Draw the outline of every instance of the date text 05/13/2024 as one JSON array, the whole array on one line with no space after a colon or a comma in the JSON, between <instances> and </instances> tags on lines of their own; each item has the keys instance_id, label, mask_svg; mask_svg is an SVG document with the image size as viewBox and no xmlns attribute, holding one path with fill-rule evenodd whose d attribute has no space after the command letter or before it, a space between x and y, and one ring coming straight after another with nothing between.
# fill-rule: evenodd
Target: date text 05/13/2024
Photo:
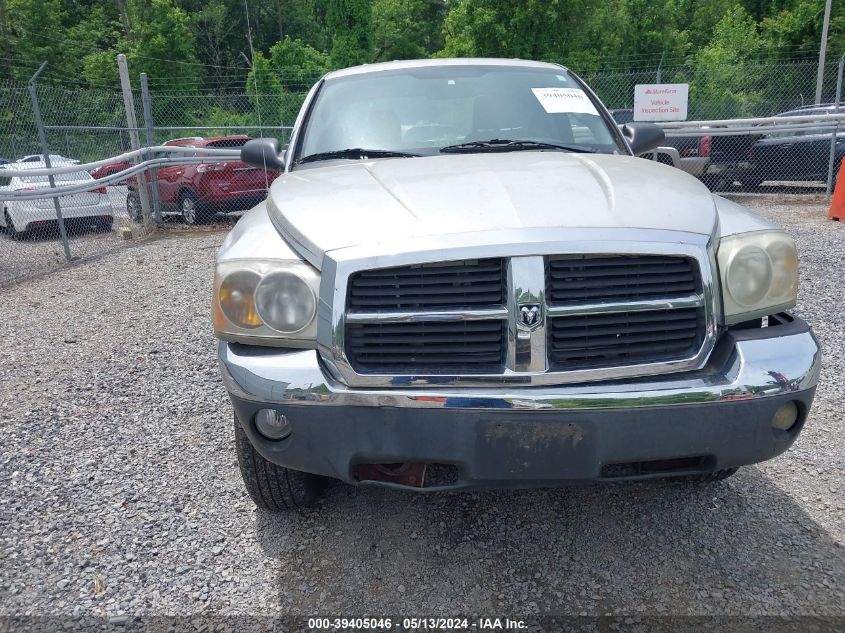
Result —
<instances>
[{"instance_id":1,"label":"date text 05/13/2024","mask_svg":"<svg viewBox=\"0 0 845 633\"><path fill-rule=\"evenodd\" d=\"M459 630L522 630L528 627L524 620L517 619L492 617L468 618L421 617L391 618L386 617L334 618L316 617L307 619L307 627L311 630L352 630L359 629L388 631L393 630L413 631L417 630L430 631Z\"/></svg>"}]
</instances>

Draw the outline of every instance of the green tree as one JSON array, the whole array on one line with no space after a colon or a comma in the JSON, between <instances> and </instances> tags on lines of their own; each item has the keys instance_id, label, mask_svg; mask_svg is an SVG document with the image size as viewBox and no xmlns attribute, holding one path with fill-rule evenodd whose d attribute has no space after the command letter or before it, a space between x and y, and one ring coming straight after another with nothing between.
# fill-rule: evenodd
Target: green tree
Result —
<instances>
[{"instance_id":1,"label":"green tree","mask_svg":"<svg viewBox=\"0 0 845 633\"><path fill-rule=\"evenodd\" d=\"M333 67L329 55L312 47L301 40L287 37L270 48L271 66L281 81L284 88L289 91L300 92L307 91L319 77Z\"/></svg>"},{"instance_id":2,"label":"green tree","mask_svg":"<svg viewBox=\"0 0 845 633\"><path fill-rule=\"evenodd\" d=\"M764 97L756 81L759 74L751 71L754 56L762 50L764 42L752 17L740 5L728 12L716 25L710 44L700 51L694 58L694 72L690 93L692 117L725 118L752 115Z\"/></svg>"},{"instance_id":3,"label":"green tree","mask_svg":"<svg viewBox=\"0 0 845 633\"><path fill-rule=\"evenodd\" d=\"M287 37L270 48L270 66L280 82L279 98L281 102L281 118L285 125L292 125L300 108L306 92L315 81L331 67L329 55L317 50L300 40Z\"/></svg>"},{"instance_id":4,"label":"green tree","mask_svg":"<svg viewBox=\"0 0 845 633\"><path fill-rule=\"evenodd\" d=\"M372 43L374 50L373 61L381 61L402 59L423 58L440 49L443 44L441 25L445 12L445 5L431 0L373 0L372 9L372 18L373 28Z\"/></svg>"},{"instance_id":5,"label":"green tree","mask_svg":"<svg viewBox=\"0 0 845 633\"><path fill-rule=\"evenodd\" d=\"M254 124L260 120L262 124L274 125L283 124L282 103L281 96L283 92L282 84L276 75L276 71L272 69L270 60L258 51L254 56L252 61L253 65L246 79L245 89L252 105L255 116Z\"/></svg>"},{"instance_id":6,"label":"green tree","mask_svg":"<svg viewBox=\"0 0 845 633\"><path fill-rule=\"evenodd\" d=\"M817 54L823 22L824 2L817 0L800 0L774 14L764 17L760 22L763 33L769 47L775 51L783 51L785 57L803 53ZM845 13L840 3L835 3L832 9L828 50L841 51L845 43Z\"/></svg>"},{"instance_id":7,"label":"green tree","mask_svg":"<svg viewBox=\"0 0 845 633\"><path fill-rule=\"evenodd\" d=\"M127 55L131 72L135 76L142 71L147 73L152 84L168 88L174 91L197 90L204 74L195 54L197 43L188 14L182 9L174 5L171 0L130 0L129 9L135 40L129 45Z\"/></svg>"},{"instance_id":8,"label":"green tree","mask_svg":"<svg viewBox=\"0 0 845 633\"><path fill-rule=\"evenodd\" d=\"M332 34L332 40L330 56L334 66L340 68L367 62L371 57L371 23L372 13L371 0L326 0L326 24L328 32Z\"/></svg>"},{"instance_id":9,"label":"green tree","mask_svg":"<svg viewBox=\"0 0 845 633\"><path fill-rule=\"evenodd\" d=\"M6 0L6 10L11 48L13 52L14 62L13 76L20 80L28 79L42 61L47 61L50 67L50 76L64 75L67 71L67 60L63 48L62 8L60 0Z\"/></svg>"}]
</instances>

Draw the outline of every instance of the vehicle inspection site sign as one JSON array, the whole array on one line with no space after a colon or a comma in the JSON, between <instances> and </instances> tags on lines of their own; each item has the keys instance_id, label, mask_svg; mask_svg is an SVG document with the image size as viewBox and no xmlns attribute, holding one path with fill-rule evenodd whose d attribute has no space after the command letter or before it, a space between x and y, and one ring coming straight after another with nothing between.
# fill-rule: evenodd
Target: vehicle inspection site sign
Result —
<instances>
[{"instance_id":1,"label":"vehicle inspection site sign","mask_svg":"<svg viewBox=\"0 0 845 633\"><path fill-rule=\"evenodd\" d=\"M639 84L635 86L633 121L681 121L687 119L688 94L689 84Z\"/></svg>"}]
</instances>

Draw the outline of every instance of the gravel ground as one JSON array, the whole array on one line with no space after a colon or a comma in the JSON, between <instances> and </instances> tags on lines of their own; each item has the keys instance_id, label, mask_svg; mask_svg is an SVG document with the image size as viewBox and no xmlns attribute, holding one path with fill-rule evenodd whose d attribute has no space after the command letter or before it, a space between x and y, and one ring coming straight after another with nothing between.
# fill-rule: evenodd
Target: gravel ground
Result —
<instances>
[{"instance_id":1,"label":"gravel ground","mask_svg":"<svg viewBox=\"0 0 845 633\"><path fill-rule=\"evenodd\" d=\"M715 485L702 487L663 482L604 485L548 490L419 495L333 485L319 509L305 515L275 516L256 511L243 489L235 459L229 402L218 377L209 320L211 268L223 231L175 232L7 289L0 310L5 335L0 340L0 432L0 615L289 614L371 615L552 614L845 615L845 476L842 300L845 295L845 225L825 220L824 198L778 194L736 198L788 226L799 242L803 270L799 312L812 322L825 350L823 377L813 412L800 439L787 454Z\"/></svg>"},{"instance_id":2,"label":"gravel ground","mask_svg":"<svg viewBox=\"0 0 845 633\"><path fill-rule=\"evenodd\" d=\"M12 240L0 226L0 286L11 282L54 270L64 265L66 260L58 228L54 226L32 231L21 240ZM123 186L111 186L107 188L114 216L113 230L103 232L92 227L73 225L68 225L69 247L72 258L83 259L104 254L126 246L120 232L123 227L131 230L135 238L144 236L147 232L144 227L131 221L126 211L126 200L127 188ZM230 225L227 215L218 214L215 220L224 225ZM168 224L181 223L181 217L167 216Z\"/></svg>"}]
</instances>

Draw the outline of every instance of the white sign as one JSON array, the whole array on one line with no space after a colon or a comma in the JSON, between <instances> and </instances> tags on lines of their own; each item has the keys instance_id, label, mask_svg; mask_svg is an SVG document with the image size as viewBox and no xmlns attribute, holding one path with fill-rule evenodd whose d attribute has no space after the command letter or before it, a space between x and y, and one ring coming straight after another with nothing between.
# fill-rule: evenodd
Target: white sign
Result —
<instances>
[{"instance_id":1,"label":"white sign","mask_svg":"<svg viewBox=\"0 0 845 633\"><path fill-rule=\"evenodd\" d=\"M547 113L581 113L598 115L598 111L583 90L576 88L570 88L551 87L547 88L532 88L533 93Z\"/></svg>"},{"instance_id":2,"label":"white sign","mask_svg":"<svg viewBox=\"0 0 845 633\"><path fill-rule=\"evenodd\" d=\"M638 121L682 121L687 119L688 95L689 84L640 84L635 86L633 120Z\"/></svg>"}]
</instances>

